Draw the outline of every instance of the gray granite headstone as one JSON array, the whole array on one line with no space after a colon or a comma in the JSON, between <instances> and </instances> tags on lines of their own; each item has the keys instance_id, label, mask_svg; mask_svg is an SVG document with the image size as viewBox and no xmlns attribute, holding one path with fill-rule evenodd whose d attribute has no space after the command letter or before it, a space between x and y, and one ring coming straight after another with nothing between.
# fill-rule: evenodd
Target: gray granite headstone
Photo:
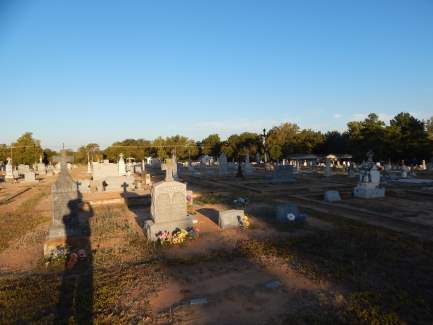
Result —
<instances>
[{"instance_id":1,"label":"gray granite headstone","mask_svg":"<svg viewBox=\"0 0 433 325\"><path fill-rule=\"evenodd\" d=\"M135 180L133 176L113 176L109 177L105 177L102 183L102 191L109 192L126 192L131 191L135 189Z\"/></svg>"},{"instance_id":2,"label":"gray granite headstone","mask_svg":"<svg viewBox=\"0 0 433 325\"><path fill-rule=\"evenodd\" d=\"M166 180L155 184L152 188L151 193L151 214L152 220L146 221L145 226L147 236L149 240L157 240L157 234L161 231L166 231L173 232L176 228L185 229L193 226L192 216L187 214L187 197L186 184L179 182L173 180L173 170L171 164L165 165L166 176Z\"/></svg>"},{"instance_id":3,"label":"gray granite headstone","mask_svg":"<svg viewBox=\"0 0 433 325\"><path fill-rule=\"evenodd\" d=\"M52 186L52 222L49 229L48 239L57 239L66 238L67 236L76 235L79 230L78 221L78 213L81 201L77 187L77 183L70 176L66 166L66 162L64 160L61 164L60 172L55 183Z\"/></svg>"},{"instance_id":4,"label":"gray granite headstone","mask_svg":"<svg viewBox=\"0 0 433 325\"><path fill-rule=\"evenodd\" d=\"M186 185L182 183L173 181L171 182L165 182L155 185L153 189L152 193L155 198L152 202L152 213L155 222L169 222L175 220L181 219L186 216Z\"/></svg>"}]
</instances>

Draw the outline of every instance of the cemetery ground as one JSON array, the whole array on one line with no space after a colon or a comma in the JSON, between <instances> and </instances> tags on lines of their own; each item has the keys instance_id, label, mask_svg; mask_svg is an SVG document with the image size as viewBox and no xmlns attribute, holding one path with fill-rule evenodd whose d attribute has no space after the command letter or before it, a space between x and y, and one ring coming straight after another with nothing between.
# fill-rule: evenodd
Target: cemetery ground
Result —
<instances>
[{"instance_id":1,"label":"cemetery ground","mask_svg":"<svg viewBox=\"0 0 433 325\"><path fill-rule=\"evenodd\" d=\"M200 237L178 246L163 246L148 242L142 229L143 222L149 215L149 200L145 191L129 199L111 194L97 200L111 203L98 205L94 197L84 195L91 207L91 270L87 270L93 285L75 291L75 300L86 305L95 323L179 324L430 324L433 320L433 192L425 186L391 183L387 185L387 197L380 199L368 200L353 198L350 194L357 180L340 175L325 179L322 175L304 173L295 183L272 183L258 176L241 180L231 177L202 177L187 175L183 179L194 193L194 204L188 209L199 221ZM48 177L36 185L0 184L0 323L51 323L55 321L65 270L65 260L44 260L43 244L47 234L51 213L50 187L56 177ZM245 210L251 221L251 228L220 230L215 222L219 210L235 207L234 199L249 198ZM296 203L308 217L305 223L281 225L271 219L270 212L275 204L288 201ZM339 190L343 201L332 203L323 202L323 192L328 189ZM80 167L71 173L75 179L85 174L85 168ZM426 179L433 176L425 172Z\"/></svg>"}]
</instances>

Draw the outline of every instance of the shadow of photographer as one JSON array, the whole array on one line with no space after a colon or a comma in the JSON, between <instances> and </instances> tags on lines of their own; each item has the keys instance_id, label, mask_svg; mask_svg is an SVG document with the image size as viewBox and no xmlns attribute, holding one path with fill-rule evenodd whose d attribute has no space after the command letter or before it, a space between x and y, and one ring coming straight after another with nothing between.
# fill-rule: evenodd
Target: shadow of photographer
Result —
<instances>
[{"instance_id":1,"label":"shadow of photographer","mask_svg":"<svg viewBox=\"0 0 433 325\"><path fill-rule=\"evenodd\" d=\"M66 236L67 256L65 263L56 311L55 324L68 324L71 316L77 324L93 324L93 269L92 256L90 219L94 214L93 208L88 204L83 204L81 192L77 199L68 201L69 214L63 216L63 222L65 229Z\"/></svg>"}]
</instances>

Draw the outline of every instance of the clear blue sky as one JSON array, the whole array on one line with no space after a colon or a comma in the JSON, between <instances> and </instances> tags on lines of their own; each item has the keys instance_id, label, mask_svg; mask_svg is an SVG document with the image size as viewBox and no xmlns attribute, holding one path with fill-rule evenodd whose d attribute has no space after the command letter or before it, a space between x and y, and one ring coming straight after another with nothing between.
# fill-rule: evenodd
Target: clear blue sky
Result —
<instances>
[{"instance_id":1,"label":"clear blue sky","mask_svg":"<svg viewBox=\"0 0 433 325\"><path fill-rule=\"evenodd\" d=\"M9 143L26 131L32 131L44 146L58 148L63 141L68 148L95 141L103 146L127 138L148 138L180 134L199 139L210 133L219 133L222 137L245 130L258 131L286 121L298 123L302 127L322 130L343 129L348 121L361 118L369 112L376 112L386 119L401 111L409 111L421 119L433 115L433 0L295 1L211 0L181 1L38 0L30 1L0 0L0 143Z\"/></svg>"}]
</instances>

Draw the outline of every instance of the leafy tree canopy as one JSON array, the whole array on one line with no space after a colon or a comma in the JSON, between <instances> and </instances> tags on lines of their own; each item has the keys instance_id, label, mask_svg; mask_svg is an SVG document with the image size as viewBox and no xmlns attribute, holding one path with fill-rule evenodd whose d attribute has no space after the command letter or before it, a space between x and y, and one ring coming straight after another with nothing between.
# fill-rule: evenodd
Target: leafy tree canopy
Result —
<instances>
[{"instance_id":1,"label":"leafy tree canopy","mask_svg":"<svg viewBox=\"0 0 433 325\"><path fill-rule=\"evenodd\" d=\"M287 122L271 128L266 135L266 150L271 160L276 161L297 153L334 154L351 153L356 161L364 160L366 152L370 149L374 151L376 160L389 160L397 161L405 159L410 163L419 162L424 159L429 161L433 156L433 117L424 121L418 119L408 113L403 112L398 114L388 123L381 120L377 114L371 113L363 121L352 121L347 124L347 130L343 132L337 131L331 131L323 133L309 129L302 129L296 124ZM74 154L76 163L86 163L88 158L98 160L105 158L117 162L120 153L139 161L149 156L158 157L163 160L171 157L174 152L179 160L195 159L200 155L210 155L216 157L222 152L231 160L237 160L248 154L253 157L258 153L263 154L265 149L263 144L261 135L253 132L244 132L239 134L232 134L223 142L218 134L211 134L198 142L181 135L177 135L169 137L158 137L152 141L143 139L127 139L116 142L102 151L98 144L92 143L81 146ZM0 144L0 160L4 161L12 154L14 164L24 163L30 165L38 161L41 154L46 164L57 153L49 149L42 149L39 141L33 138L32 133L27 132L10 145Z\"/></svg>"},{"instance_id":2,"label":"leafy tree canopy","mask_svg":"<svg viewBox=\"0 0 433 325\"><path fill-rule=\"evenodd\" d=\"M15 141L12 145L12 157L14 165L21 164L26 164L31 165L36 162L39 161L39 157L44 154L41 146L40 141L33 138L33 134L30 132L26 132Z\"/></svg>"}]
</instances>

